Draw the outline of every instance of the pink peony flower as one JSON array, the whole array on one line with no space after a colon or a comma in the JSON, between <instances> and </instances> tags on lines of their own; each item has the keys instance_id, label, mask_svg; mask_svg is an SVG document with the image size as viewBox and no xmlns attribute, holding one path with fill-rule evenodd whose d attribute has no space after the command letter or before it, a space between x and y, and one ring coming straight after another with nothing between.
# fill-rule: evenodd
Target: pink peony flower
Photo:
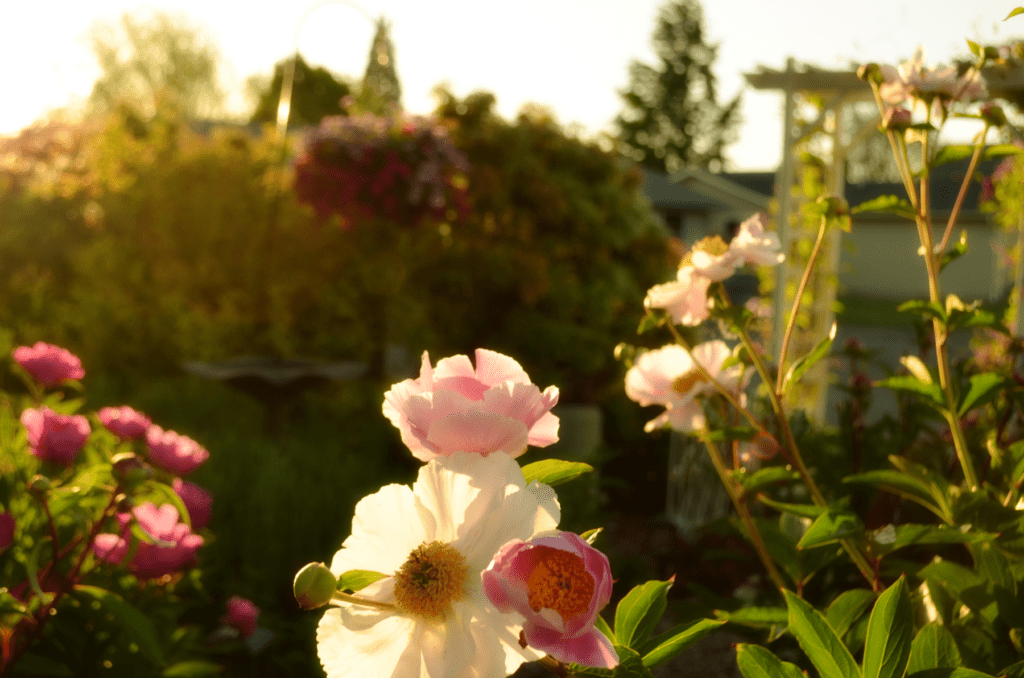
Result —
<instances>
[{"instance_id":1,"label":"pink peony flower","mask_svg":"<svg viewBox=\"0 0 1024 678\"><path fill-rule=\"evenodd\" d=\"M644 302L645 308L652 309L656 308L665 309L675 323L690 326L698 325L709 317L707 291L711 280L695 273L693 266L683 266L678 270L676 281L654 286L649 290Z\"/></svg>"},{"instance_id":2,"label":"pink peony flower","mask_svg":"<svg viewBox=\"0 0 1024 678\"><path fill-rule=\"evenodd\" d=\"M83 378L85 373L79 358L63 348L39 341L31 347L23 346L16 348L12 354L15 361L38 382L43 386L48 387L67 380L77 380Z\"/></svg>"},{"instance_id":3,"label":"pink peony flower","mask_svg":"<svg viewBox=\"0 0 1024 678\"><path fill-rule=\"evenodd\" d=\"M98 417L103 425L122 440L129 440L137 438L145 434L152 422L147 416L127 406L102 408L98 413Z\"/></svg>"},{"instance_id":4,"label":"pink peony flower","mask_svg":"<svg viewBox=\"0 0 1024 678\"><path fill-rule=\"evenodd\" d=\"M193 483L174 477L172 484L173 489L181 498L188 512L193 530L199 530L207 525L211 516L212 510L213 496L203 488Z\"/></svg>"},{"instance_id":5,"label":"pink peony flower","mask_svg":"<svg viewBox=\"0 0 1024 678\"><path fill-rule=\"evenodd\" d=\"M670 345L642 354L626 375L625 386L627 396L644 406L659 404L666 407L666 411L646 424L645 430L649 432L668 424L674 429L683 431L702 430L706 423L702 407L696 396L717 394L718 389L704 378L696 368L694 360L698 361L717 382L733 393L738 393L740 402L745 401L741 390L748 378L741 364L723 370L722 365L732 352L722 340L713 340L693 347L693 358L682 346Z\"/></svg>"},{"instance_id":6,"label":"pink peony flower","mask_svg":"<svg viewBox=\"0 0 1024 678\"><path fill-rule=\"evenodd\" d=\"M191 533L187 524L180 522L177 509L172 504L164 504L158 508L151 502L144 502L133 509L132 514L142 529L156 541L155 543L140 542L128 569L140 579L156 578L176 572L193 560L198 549L203 543L203 537ZM97 557L107 562L119 564L123 561L129 549L131 537L128 529L132 516L123 512L117 516L121 531L119 535L107 533L98 535L94 541L93 550Z\"/></svg>"},{"instance_id":7,"label":"pink peony flower","mask_svg":"<svg viewBox=\"0 0 1024 678\"><path fill-rule=\"evenodd\" d=\"M16 525L13 515L8 512L0 512L0 553L10 547L14 540Z\"/></svg>"},{"instance_id":8,"label":"pink peony flower","mask_svg":"<svg viewBox=\"0 0 1024 678\"><path fill-rule=\"evenodd\" d=\"M157 425L151 425L145 434L151 462L157 467L178 475L187 475L208 459L209 452L189 437L181 435L173 431L165 431Z\"/></svg>"},{"instance_id":9,"label":"pink peony flower","mask_svg":"<svg viewBox=\"0 0 1024 678\"><path fill-rule=\"evenodd\" d=\"M91 430L87 419L81 415L60 415L43 405L40 409L27 408L22 413L20 419L26 430L28 441L34 455L43 460L65 465L70 465L89 437Z\"/></svg>"},{"instance_id":10,"label":"pink peony flower","mask_svg":"<svg viewBox=\"0 0 1024 678\"><path fill-rule=\"evenodd\" d=\"M558 389L552 385L542 392L514 359L493 351L476 349L476 370L466 355L459 355L443 359L433 369L427 352L423 353L420 376L394 385L385 395L383 413L401 432L402 440L416 457L424 461L458 452L466 452L484 455L501 451L515 458L525 452L527 444L543 447L558 441L558 418L549 411L558 402Z\"/></svg>"},{"instance_id":11,"label":"pink peony flower","mask_svg":"<svg viewBox=\"0 0 1024 678\"><path fill-rule=\"evenodd\" d=\"M249 637L256 630L260 611L256 605L247 599L239 596L234 596L227 601L227 614L220 619L224 624L238 630L243 638Z\"/></svg>"},{"instance_id":12,"label":"pink peony flower","mask_svg":"<svg viewBox=\"0 0 1024 678\"><path fill-rule=\"evenodd\" d=\"M781 253L781 247L778 235L774 232L765 230L768 216L763 213L757 213L747 219L741 224L737 233L730 244L730 250L736 253L745 263L761 266L774 266L785 260L785 255Z\"/></svg>"},{"instance_id":13,"label":"pink peony flower","mask_svg":"<svg viewBox=\"0 0 1024 678\"><path fill-rule=\"evenodd\" d=\"M695 243L688 257L688 264L693 266L694 273L715 282L719 282L733 275L738 267L742 265L743 261L742 256L735 250L730 247L719 236L711 236L703 239Z\"/></svg>"},{"instance_id":14,"label":"pink peony flower","mask_svg":"<svg viewBox=\"0 0 1024 678\"><path fill-rule=\"evenodd\" d=\"M977 71L973 70L961 77L955 67L925 67L924 62L923 49L919 46L911 60L905 62L896 68L885 65L880 67L885 81L879 86L879 95L885 102L893 105L900 104L910 98L931 103L935 99L945 102L954 101L974 101L987 96L986 88Z\"/></svg>"},{"instance_id":15,"label":"pink peony flower","mask_svg":"<svg viewBox=\"0 0 1024 678\"><path fill-rule=\"evenodd\" d=\"M516 539L503 546L481 576L485 595L503 615L515 611L524 617L523 634L528 646L546 653L560 661L601 668L614 668L618 663L618 657L610 640L594 626L599 612L610 600L612 580L608 559L577 535L569 532L558 532L550 535L536 537L526 542Z\"/></svg>"}]
</instances>

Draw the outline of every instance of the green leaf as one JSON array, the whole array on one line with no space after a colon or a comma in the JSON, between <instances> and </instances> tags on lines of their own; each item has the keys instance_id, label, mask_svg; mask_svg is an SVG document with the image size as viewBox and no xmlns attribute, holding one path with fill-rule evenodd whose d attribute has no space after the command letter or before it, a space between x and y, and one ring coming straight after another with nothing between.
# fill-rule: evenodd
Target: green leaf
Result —
<instances>
[{"instance_id":1,"label":"green leaf","mask_svg":"<svg viewBox=\"0 0 1024 678\"><path fill-rule=\"evenodd\" d=\"M715 610L715 616L724 621L760 628L786 624L788 620L788 609L779 607L746 607L733 611Z\"/></svg>"},{"instance_id":2,"label":"green leaf","mask_svg":"<svg viewBox=\"0 0 1024 678\"><path fill-rule=\"evenodd\" d=\"M614 624L615 637L618 644L628 647L635 647L647 640L666 608L668 591L674 583L674 577L666 581L649 581L634 588L625 596L616 609Z\"/></svg>"},{"instance_id":3,"label":"green leaf","mask_svg":"<svg viewBox=\"0 0 1024 678\"><path fill-rule=\"evenodd\" d=\"M643 334L664 324L668 316L664 314L657 314L648 313L641 320L637 330L638 335Z\"/></svg>"},{"instance_id":4,"label":"green leaf","mask_svg":"<svg viewBox=\"0 0 1024 678\"><path fill-rule=\"evenodd\" d=\"M781 531L778 521L761 518L754 518L755 525L770 555L783 569L793 582L798 582L801 578L799 555L796 549L794 541L789 538Z\"/></svg>"},{"instance_id":5,"label":"green leaf","mask_svg":"<svg viewBox=\"0 0 1024 678\"><path fill-rule=\"evenodd\" d=\"M827 354L831 347L835 338L837 329L837 325L834 321L830 330L828 336L817 344L812 351L793 362L784 378L782 392L783 394L787 393L791 385L799 382L800 378L823 357Z\"/></svg>"},{"instance_id":6,"label":"green leaf","mask_svg":"<svg viewBox=\"0 0 1024 678\"><path fill-rule=\"evenodd\" d=\"M971 157L975 151L974 146L968 145L948 145L939 149L930 164L931 169L947 163L961 161Z\"/></svg>"},{"instance_id":7,"label":"green leaf","mask_svg":"<svg viewBox=\"0 0 1024 678\"><path fill-rule=\"evenodd\" d=\"M157 640L157 636L150 620L131 604L116 594L98 587L87 585L75 585L74 590L78 593L84 594L99 602L114 618L138 646L140 653L157 665L162 666L164 662L161 648Z\"/></svg>"},{"instance_id":8,"label":"green leaf","mask_svg":"<svg viewBox=\"0 0 1024 678\"><path fill-rule=\"evenodd\" d=\"M734 475L743 488L744 493L749 494L761 488L779 483L796 481L800 478L799 473L793 469L782 466L770 466L758 470L752 473L741 473Z\"/></svg>"},{"instance_id":9,"label":"green leaf","mask_svg":"<svg viewBox=\"0 0 1024 678\"><path fill-rule=\"evenodd\" d=\"M944 323L948 322L948 317L944 307L941 303L927 300L910 300L901 304L897 308L897 312L910 313L916 313L928 319L938 319Z\"/></svg>"},{"instance_id":10,"label":"green leaf","mask_svg":"<svg viewBox=\"0 0 1024 678\"><path fill-rule=\"evenodd\" d=\"M948 560L944 560L931 563L919 570L916 576L921 579L933 580L941 585L952 595L971 607L970 602L962 597L967 590L983 588L987 581L968 568Z\"/></svg>"},{"instance_id":11,"label":"green leaf","mask_svg":"<svg viewBox=\"0 0 1024 678\"><path fill-rule=\"evenodd\" d=\"M535 481L554 487L570 481L585 473L592 472L594 468L588 464L580 462L572 462L555 459L549 459L531 463L522 468L527 484Z\"/></svg>"},{"instance_id":12,"label":"green leaf","mask_svg":"<svg viewBox=\"0 0 1024 678\"><path fill-rule=\"evenodd\" d=\"M945 400L940 385L935 383L927 383L911 375L900 375L886 378L876 383L876 385L894 390L916 394L923 397L929 404L942 409L945 405Z\"/></svg>"},{"instance_id":13,"label":"green leaf","mask_svg":"<svg viewBox=\"0 0 1024 678\"><path fill-rule=\"evenodd\" d=\"M821 676L832 678L861 678L861 673L849 651L821 614L807 603L788 590L783 591L789 610L789 628L801 647Z\"/></svg>"},{"instance_id":14,"label":"green leaf","mask_svg":"<svg viewBox=\"0 0 1024 678\"><path fill-rule=\"evenodd\" d=\"M364 570L351 570L342 574L338 579L337 590L342 592L347 591L358 592L367 586L388 576L379 572Z\"/></svg>"},{"instance_id":15,"label":"green leaf","mask_svg":"<svg viewBox=\"0 0 1024 678\"><path fill-rule=\"evenodd\" d=\"M199 678L217 675L223 671L222 667L216 664L210 662L199 660L191 660L176 663L165 669L160 675L164 678Z\"/></svg>"},{"instance_id":16,"label":"green leaf","mask_svg":"<svg viewBox=\"0 0 1024 678\"><path fill-rule=\"evenodd\" d=\"M18 660L16 665L17 675L32 675L47 676L53 678L70 678L76 675L65 663L31 653L27 653Z\"/></svg>"},{"instance_id":17,"label":"green leaf","mask_svg":"<svg viewBox=\"0 0 1024 678\"><path fill-rule=\"evenodd\" d=\"M584 676L596 678L653 678L649 669L645 666L639 654L633 649L619 645L613 645L619 659L619 664L613 670L581 666L573 664L570 665L570 676Z\"/></svg>"},{"instance_id":18,"label":"green leaf","mask_svg":"<svg viewBox=\"0 0 1024 678\"><path fill-rule=\"evenodd\" d=\"M951 511L945 498L945 487L939 486L929 474L913 465L905 467L910 471L881 469L848 476L843 479L843 483L862 483L869 484L918 503L930 510L947 523L953 523Z\"/></svg>"},{"instance_id":19,"label":"green leaf","mask_svg":"<svg viewBox=\"0 0 1024 678\"><path fill-rule=\"evenodd\" d=\"M997 675L1001 678L1024 678L1024 661L1020 661L1004 668L999 671Z\"/></svg>"},{"instance_id":20,"label":"green leaf","mask_svg":"<svg viewBox=\"0 0 1024 678\"><path fill-rule=\"evenodd\" d=\"M953 246L945 251L942 255L939 264L940 273L948 265L960 258L968 252L967 239L967 231L962 231L961 236Z\"/></svg>"},{"instance_id":21,"label":"green leaf","mask_svg":"<svg viewBox=\"0 0 1024 678\"><path fill-rule=\"evenodd\" d=\"M911 674L929 669L946 668L955 668L961 665L961 655L952 634L945 626L937 622L930 622L920 629L912 644L907 670Z\"/></svg>"},{"instance_id":22,"label":"green leaf","mask_svg":"<svg viewBox=\"0 0 1024 678\"><path fill-rule=\"evenodd\" d=\"M832 543L861 534L864 529L863 523L855 513L848 511L838 511L828 510L816 519L807 530L797 545L798 549L810 548Z\"/></svg>"},{"instance_id":23,"label":"green leaf","mask_svg":"<svg viewBox=\"0 0 1024 678\"><path fill-rule=\"evenodd\" d=\"M584 532L580 534L580 537L589 544L592 545L604 528L598 527L600 528L593 528Z\"/></svg>"},{"instance_id":24,"label":"green leaf","mask_svg":"<svg viewBox=\"0 0 1024 678\"><path fill-rule=\"evenodd\" d=\"M37 540L31 552L29 554L25 566L28 576L29 583L32 590L39 599L44 600L49 600L48 595L53 595L44 593L41 588L38 579L38 565L42 549L50 540L49 536Z\"/></svg>"},{"instance_id":25,"label":"green leaf","mask_svg":"<svg viewBox=\"0 0 1024 678\"><path fill-rule=\"evenodd\" d=\"M812 519L816 519L828 510L828 508L814 505L784 503L776 501L762 494L758 494L757 499L762 503L781 512L784 512L801 517Z\"/></svg>"},{"instance_id":26,"label":"green leaf","mask_svg":"<svg viewBox=\"0 0 1024 678\"><path fill-rule=\"evenodd\" d=\"M958 415L962 417L975 406L989 401L999 394L1006 384L1003 377L995 373L988 372L981 374L975 375L970 378L970 385L966 394L964 395L958 410Z\"/></svg>"},{"instance_id":27,"label":"green leaf","mask_svg":"<svg viewBox=\"0 0 1024 678\"><path fill-rule=\"evenodd\" d=\"M908 674L906 678L994 678L988 674L965 668L941 668L939 669L931 669Z\"/></svg>"},{"instance_id":28,"label":"green leaf","mask_svg":"<svg viewBox=\"0 0 1024 678\"><path fill-rule=\"evenodd\" d=\"M602 616L598 615L595 621L595 627L605 635L609 640L614 642L615 637L614 633L606 621Z\"/></svg>"},{"instance_id":29,"label":"green leaf","mask_svg":"<svg viewBox=\"0 0 1024 678\"><path fill-rule=\"evenodd\" d=\"M882 593L872 611L868 625L863 661L863 678L902 678L910 655L913 631L913 615L905 576L901 576L897 581Z\"/></svg>"},{"instance_id":30,"label":"green leaf","mask_svg":"<svg viewBox=\"0 0 1024 678\"><path fill-rule=\"evenodd\" d=\"M878 556L884 556L900 548L916 544L946 544L961 543L966 544L987 541L999 536L993 533L989 533L972 530L962 530L943 525L929 525L908 524L904 525L889 525L875 531L871 538L871 548Z\"/></svg>"},{"instance_id":31,"label":"green leaf","mask_svg":"<svg viewBox=\"0 0 1024 678\"><path fill-rule=\"evenodd\" d=\"M979 44L967 39L966 41L968 45L971 52L977 56L981 56L982 52L982 48Z\"/></svg>"},{"instance_id":32,"label":"green leaf","mask_svg":"<svg viewBox=\"0 0 1024 678\"><path fill-rule=\"evenodd\" d=\"M662 664L686 649L712 631L727 623L723 620L702 619L693 624L677 626L665 634L661 634L655 641L653 648L643 655L642 664L650 669Z\"/></svg>"},{"instance_id":33,"label":"green leaf","mask_svg":"<svg viewBox=\"0 0 1024 678\"><path fill-rule=\"evenodd\" d=\"M1004 20L1004 21L1009 19L1017 15L1024 13L1024 7L1018 7L1010 11L1010 12Z\"/></svg>"},{"instance_id":34,"label":"green leaf","mask_svg":"<svg viewBox=\"0 0 1024 678\"><path fill-rule=\"evenodd\" d=\"M862 212L881 212L897 214L912 220L916 220L916 214L911 204L906 200L894 195L883 196L864 202L850 210L851 214Z\"/></svg>"},{"instance_id":35,"label":"green leaf","mask_svg":"<svg viewBox=\"0 0 1024 678\"><path fill-rule=\"evenodd\" d=\"M990 160L1024 153L1024 149L1012 144L998 144L987 147L982 154L982 160Z\"/></svg>"},{"instance_id":36,"label":"green leaf","mask_svg":"<svg viewBox=\"0 0 1024 678\"><path fill-rule=\"evenodd\" d=\"M736 657L738 666L744 678L805 678L804 673L794 664L782 661L766 648L758 645L742 643L736 645Z\"/></svg>"},{"instance_id":37,"label":"green leaf","mask_svg":"<svg viewBox=\"0 0 1024 678\"><path fill-rule=\"evenodd\" d=\"M826 613L826 620L840 638L844 636L851 627L871 606L877 599L875 592L864 589L854 589L841 593L829 606Z\"/></svg>"}]
</instances>

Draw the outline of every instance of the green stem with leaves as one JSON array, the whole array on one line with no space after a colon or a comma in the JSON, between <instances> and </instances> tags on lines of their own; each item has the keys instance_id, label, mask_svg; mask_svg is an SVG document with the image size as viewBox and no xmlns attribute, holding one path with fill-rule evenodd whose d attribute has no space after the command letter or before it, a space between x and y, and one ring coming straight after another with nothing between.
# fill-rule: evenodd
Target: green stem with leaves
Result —
<instances>
[{"instance_id":1,"label":"green stem with leaves","mask_svg":"<svg viewBox=\"0 0 1024 678\"><path fill-rule=\"evenodd\" d=\"M803 296L822 246L826 234L828 219L823 214L818 234L796 292L792 310L784 333L779 354L778 371L775 389L776 394L781 397L784 384L785 367L789 344Z\"/></svg>"}]
</instances>

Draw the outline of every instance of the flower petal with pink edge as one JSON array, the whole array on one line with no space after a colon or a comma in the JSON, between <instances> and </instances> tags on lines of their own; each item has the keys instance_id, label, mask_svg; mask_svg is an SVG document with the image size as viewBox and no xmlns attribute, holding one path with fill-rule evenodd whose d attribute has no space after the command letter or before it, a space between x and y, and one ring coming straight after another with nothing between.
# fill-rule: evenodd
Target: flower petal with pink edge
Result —
<instances>
[{"instance_id":1,"label":"flower petal with pink edge","mask_svg":"<svg viewBox=\"0 0 1024 678\"><path fill-rule=\"evenodd\" d=\"M471 411L471 412L451 414L433 423L428 434L427 441L434 449L445 450L440 454L451 454L457 451L486 455L496 452L503 452L513 457L518 457L526 451L528 440L528 429L523 422L489 412Z\"/></svg>"},{"instance_id":2,"label":"flower petal with pink edge","mask_svg":"<svg viewBox=\"0 0 1024 678\"><path fill-rule=\"evenodd\" d=\"M529 645L542 650L562 662L579 664L585 666L612 669L618 664L619 659L610 640L599 630L593 628L577 637L563 638L557 632L539 625L524 626L524 634Z\"/></svg>"}]
</instances>

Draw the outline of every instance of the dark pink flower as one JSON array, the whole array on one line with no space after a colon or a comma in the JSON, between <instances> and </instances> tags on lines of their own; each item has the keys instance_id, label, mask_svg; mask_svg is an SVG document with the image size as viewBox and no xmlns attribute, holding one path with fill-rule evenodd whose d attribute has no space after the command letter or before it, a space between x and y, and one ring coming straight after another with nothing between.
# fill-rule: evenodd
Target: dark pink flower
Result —
<instances>
[{"instance_id":1,"label":"dark pink flower","mask_svg":"<svg viewBox=\"0 0 1024 678\"><path fill-rule=\"evenodd\" d=\"M127 406L119 407L104 407L98 413L98 417L103 425L122 440L129 440L137 438L145 434L152 422L147 416Z\"/></svg>"},{"instance_id":2,"label":"dark pink flower","mask_svg":"<svg viewBox=\"0 0 1024 678\"><path fill-rule=\"evenodd\" d=\"M165 431L157 425L151 425L146 433L146 437L150 458L153 465L178 475L187 475L208 459L209 452L189 437L181 435L173 431Z\"/></svg>"},{"instance_id":3,"label":"dark pink flower","mask_svg":"<svg viewBox=\"0 0 1024 678\"><path fill-rule=\"evenodd\" d=\"M140 542L128 569L140 579L155 578L178 571L193 560L198 549L203 543L203 538L192 533L187 524L180 522L177 509L172 504L165 504L157 508L152 502L144 502L133 509L132 514L142 529L154 539L154 543ZM93 550L97 557L107 562L118 564L122 562L128 552L131 537L128 528L131 518L130 514L122 513L117 516L121 530L120 534L99 534L94 541Z\"/></svg>"},{"instance_id":4,"label":"dark pink flower","mask_svg":"<svg viewBox=\"0 0 1024 678\"><path fill-rule=\"evenodd\" d=\"M213 499L212 494L196 484L175 477L172 483L173 489L181 498L188 512L193 530L198 530L207 525L211 516Z\"/></svg>"},{"instance_id":5,"label":"dark pink flower","mask_svg":"<svg viewBox=\"0 0 1024 678\"><path fill-rule=\"evenodd\" d=\"M59 415L43 405L38 409L28 408L23 411L20 420L26 429L28 441L34 455L44 460L64 465L70 465L90 435L91 430L87 419L81 415Z\"/></svg>"},{"instance_id":6,"label":"dark pink flower","mask_svg":"<svg viewBox=\"0 0 1024 678\"><path fill-rule=\"evenodd\" d=\"M502 547L482 575L484 593L501 613L517 612L524 617L523 630L525 640L530 647L545 652L559 661L570 662L592 667L613 668L618 664L618 657L610 640L594 626L599 612L609 601L612 588L612 578L607 558L577 535L567 532L560 532L547 536L536 537L527 542L515 540Z\"/></svg>"},{"instance_id":7,"label":"dark pink flower","mask_svg":"<svg viewBox=\"0 0 1024 678\"><path fill-rule=\"evenodd\" d=\"M383 412L400 431L403 441L417 458L427 461L439 456L462 452L486 455L500 451L515 457L525 452L528 444L543 447L558 441L558 418L549 411L558 401L558 389L552 385L542 392L514 359L493 351L476 349L476 369L466 355L443 358L432 368L428 353L423 354L419 379L406 380L392 386L385 396Z\"/></svg>"},{"instance_id":8,"label":"dark pink flower","mask_svg":"<svg viewBox=\"0 0 1024 678\"><path fill-rule=\"evenodd\" d=\"M221 618L222 622L231 627L237 629L244 639L248 637L256 630L260 611L258 607L249 600L239 596L234 596L227 601L227 614Z\"/></svg>"},{"instance_id":9,"label":"dark pink flower","mask_svg":"<svg viewBox=\"0 0 1024 678\"><path fill-rule=\"evenodd\" d=\"M23 346L16 348L12 354L15 361L43 386L51 386L66 380L75 380L83 378L85 374L79 358L65 349L60 347L42 342L38 342L31 347Z\"/></svg>"},{"instance_id":10,"label":"dark pink flower","mask_svg":"<svg viewBox=\"0 0 1024 678\"><path fill-rule=\"evenodd\" d=\"M8 512L0 512L0 553L10 547L14 540L16 524L13 515Z\"/></svg>"}]
</instances>

